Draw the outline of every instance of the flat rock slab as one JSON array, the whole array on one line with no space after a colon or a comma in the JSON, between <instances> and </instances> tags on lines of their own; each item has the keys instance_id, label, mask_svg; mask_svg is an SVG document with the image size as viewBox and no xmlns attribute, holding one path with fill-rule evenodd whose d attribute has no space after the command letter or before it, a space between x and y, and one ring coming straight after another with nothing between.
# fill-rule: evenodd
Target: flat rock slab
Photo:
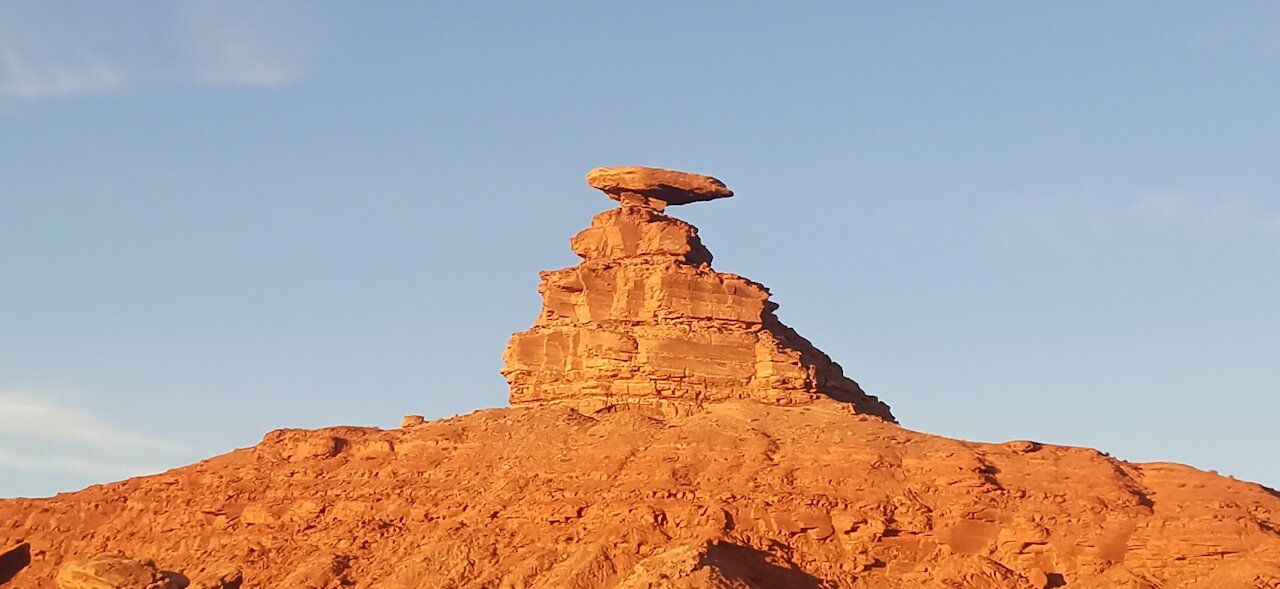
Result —
<instances>
[{"instance_id":1,"label":"flat rock slab","mask_svg":"<svg viewBox=\"0 0 1280 589\"><path fill-rule=\"evenodd\" d=\"M76 560L65 562L57 574L56 583L60 589L184 589L189 583L185 577L174 573L158 570L153 561L132 559L118 554L101 554L86 560Z\"/></svg>"},{"instance_id":2,"label":"flat rock slab","mask_svg":"<svg viewBox=\"0 0 1280 589\"><path fill-rule=\"evenodd\" d=\"M658 168L634 166L596 168L590 171L586 177L588 185L603 191L611 198L626 203L628 195L636 195L661 202L663 206L668 205L680 205L729 197L734 195L721 181L709 176Z\"/></svg>"}]
</instances>

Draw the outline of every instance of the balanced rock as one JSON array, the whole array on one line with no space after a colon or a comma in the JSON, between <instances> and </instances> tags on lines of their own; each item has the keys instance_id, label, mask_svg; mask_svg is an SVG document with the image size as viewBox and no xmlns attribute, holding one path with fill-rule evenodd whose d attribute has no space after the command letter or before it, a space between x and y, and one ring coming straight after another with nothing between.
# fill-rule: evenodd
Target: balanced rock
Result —
<instances>
[{"instance_id":1,"label":"balanced rock","mask_svg":"<svg viewBox=\"0 0 1280 589\"><path fill-rule=\"evenodd\" d=\"M57 574L56 581L60 589L183 589L189 584L184 576L159 570L152 561L132 559L118 554L101 554L86 560L70 561L64 564Z\"/></svg>"},{"instance_id":2,"label":"balanced rock","mask_svg":"<svg viewBox=\"0 0 1280 589\"><path fill-rule=\"evenodd\" d=\"M634 166L596 168L587 173L587 184L603 191L611 198L626 204L640 205L661 210L668 205L680 205L734 196L732 192L721 181L709 176L658 168Z\"/></svg>"},{"instance_id":3,"label":"balanced rock","mask_svg":"<svg viewBox=\"0 0 1280 589\"><path fill-rule=\"evenodd\" d=\"M633 206L625 205L596 215L590 226L571 239L572 250L584 260L575 267L541 273L542 311L531 329L514 335L507 346L503 372L510 384L510 402L515 406L561 404L588 413L628 408L655 409L666 415L681 415L709 402L748 399L779 405L799 405L826 398L848 403L854 411L893 420L889 407L866 393L835 362L777 319L767 288L742 277L711 269L712 254L704 247L694 226L646 206ZM644 183L619 180L597 184L643 189ZM732 194L716 181L725 195ZM697 187L693 181L678 185Z\"/></svg>"}]
</instances>

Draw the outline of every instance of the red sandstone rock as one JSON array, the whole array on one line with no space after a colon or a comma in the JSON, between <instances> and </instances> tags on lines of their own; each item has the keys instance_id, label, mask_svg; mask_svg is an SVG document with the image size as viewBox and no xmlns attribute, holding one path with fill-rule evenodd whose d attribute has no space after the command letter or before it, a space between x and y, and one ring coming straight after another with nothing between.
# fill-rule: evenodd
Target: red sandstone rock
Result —
<instances>
[{"instance_id":1,"label":"red sandstone rock","mask_svg":"<svg viewBox=\"0 0 1280 589\"><path fill-rule=\"evenodd\" d=\"M595 168L587 174L587 183L593 187L602 190L611 198L627 204L647 206L660 210L668 205L679 205L733 196L733 192L717 179L707 176L657 168L633 166Z\"/></svg>"},{"instance_id":2,"label":"red sandstone rock","mask_svg":"<svg viewBox=\"0 0 1280 589\"><path fill-rule=\"evenodd\" d=\"M243 575L239 568L234 566L224 565L212 569L194 578L188 589L240 589L243 582Z\"/></svg>"},{"instance_id":3,"label":"red sandstone rock","mask_svg":"<svg viewBox=\"0 0 1280 589\"><path fill-rule=\"evenodd\" d=\"M160 571L152 561L135 560L118 554L102 554L86 560L75 560L67 562L61 566L56 579L59 589L184 589L188 584L186 578L177 574Z\"/></svg>"},{"instance_id":4,"label":"red sandstone rock","mask_svg":"<svg viewBox=\"0 0 1280 589\"><path fill-rule=\"evenodd\" d=\"M513 335L506 351L503 372L510 384L512 405L563 404L587 413L644 408L671 415L687 413L707 403L736 399L750 399L778 405L806 404L825 397L847 402L858 412L893 420L889 407L861 390L833 361L777 319L766 287L741 277L710 269L712 258L692 225L645 207L624 206L595 215L590 226L571 239L571 247L584 261L576 267L542 273L543 310L530 330Z\"/></svg>"},{"instance_id":5,"label":"red sandstone rock","mask_svg":"<svg viewBox=\"0 0 1280 589\"><path fill-rule=\"evenodd\" d=\"M231 563L244 570L245 589L349 586L376 589L460 588L603 589L655 586L655 573L757 589L1011 588L1120 589L1258 589L1280 587L1280 494L1263 487L1172 464L1133 464L1085 448L970 443L913 432L882 420L853 414L848 404L828 401L785 407L741 400L709 404L688 416L661 419L626 410L589 416L565 408L536 406L487 410L406 429L334 428L318 431L286 430L268 435L261 444L163 474L95 487L46 500L0 500L0 546L26 537L34 560L13 586L22 589L52 589L61 564L106 550L155 558L161 569L181 571L198 580L204 563ZM298 450L311 447L337 448L333 453Z\"/></svg>"}]
</instances>

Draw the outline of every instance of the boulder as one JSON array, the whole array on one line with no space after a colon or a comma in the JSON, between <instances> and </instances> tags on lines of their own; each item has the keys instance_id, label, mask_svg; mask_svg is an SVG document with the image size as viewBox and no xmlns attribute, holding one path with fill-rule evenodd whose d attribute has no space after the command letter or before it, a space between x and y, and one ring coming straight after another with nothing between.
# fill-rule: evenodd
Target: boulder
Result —
<instances>
[{"instance_id":1,"label":"boulder","mask_svg":"<svg viewBox=\"0 0 1280 589\"><path fill-rule=\"evenodd\" d=\"M89 559L68 561L61 567L56 578L59 589L184 589L188 584L186 578L179 574L159 570L152 561L134 559L118 554L100 554Z\"/></svg>"},{"instance_id":2,"label":"boulder","mask_svg":"<svg viewBox=\"0 0 1280 589\"><path fill-rule=\"evenodd\" d=\"M587 184L603 191L611 198L625 204L644 206L661 210L668 205L679 205L730 197L734 194L721 181L709 176L658 168L635 166L595 168L587 174Z\"/></svg>"}]
</instances>

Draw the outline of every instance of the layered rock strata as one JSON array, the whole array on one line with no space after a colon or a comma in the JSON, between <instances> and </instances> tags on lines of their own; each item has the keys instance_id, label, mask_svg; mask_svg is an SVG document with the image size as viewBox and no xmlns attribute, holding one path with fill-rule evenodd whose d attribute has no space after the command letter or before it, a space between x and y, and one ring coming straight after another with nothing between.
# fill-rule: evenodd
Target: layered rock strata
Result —
<instances>
[{"instance_id":1,"label":"layered rock strata","mask_svg":"<svg viewBox=\"0 0 1280 589\"><path fill-rule=\"evenodd\" d=\"M668 205L678 205L729 197L734 194L718 179L708 176L640 166L599 167L587 173L587 184L604 192L611 199L626 203L640 204L661 210Z\"/></svg>"},{"instance_id":2,"label":"layered rock strata","mask_svg":"<svg viewBox=\"0 0 1280 589\"><path fill-rule=\"evenodd\" d=\"M764 285L711 268L712 255L700 241L696 227L659 211L666 206L733 195L715 178L664 170L628 168L592 170L588 183L604 190L622 206L594 216L590 226L571 239L572 250L584 260L578 266L541 273L542 310L532 329L513 335L504 356L512 406L560 404L588 413L627 408L650 408L668 415L684 414L706 403L736 399L750 399L777 405L799 405L826 397L851 404L856 412L893 420L888 406L866 393L836 363L778 320Z\"/></svg>"}]
</instances>

